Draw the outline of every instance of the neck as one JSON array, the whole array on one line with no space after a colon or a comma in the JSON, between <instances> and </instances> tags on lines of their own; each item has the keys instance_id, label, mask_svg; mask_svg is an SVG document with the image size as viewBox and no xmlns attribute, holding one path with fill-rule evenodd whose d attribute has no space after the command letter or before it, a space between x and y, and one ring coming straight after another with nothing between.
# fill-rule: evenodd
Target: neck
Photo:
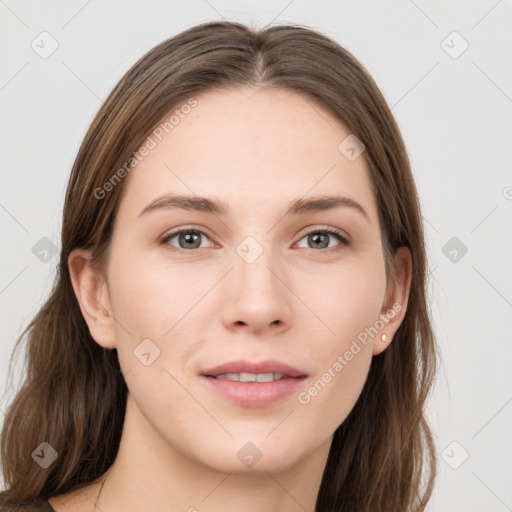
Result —
<instances>
[{"instance_id":1,"label":"neck","mask_svg":"<svg viewBox=\"0 0 512 512\"><path fill-rule=\"evenodd\" d=\"M119 450L115 461L103 481L104 485L98 493L97 509L105 512L144 509L154 512L185 511L189 512L230 511L258 512L262 510L277 512L314 511L316 501L332 438L293 466L274 471L262 464L249 470L221 471L212 464L207 464L179 451L179 447L172 446L150 427L129 393L124 427Z\"/></svg>"}]
</instances>

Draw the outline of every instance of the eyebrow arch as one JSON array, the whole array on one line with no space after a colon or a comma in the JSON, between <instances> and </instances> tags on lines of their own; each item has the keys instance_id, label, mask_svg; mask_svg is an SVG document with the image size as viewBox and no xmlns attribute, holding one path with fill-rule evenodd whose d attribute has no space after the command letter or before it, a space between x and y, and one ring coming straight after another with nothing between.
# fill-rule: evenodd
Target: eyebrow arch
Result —
<instances>
[{"instance_id":1,"label":"eyebrow arch","mask_svg":"<svg viewBox=\"0 0 512 512\"><path fill-rule=\"evenodd\" d=\"M145 207L139 215L140 217L153 211L163 209L181 209L209 213L217 215L226 215L229 209L227 205L222 201L205 197L196 196L167 194L154 200ZM345 196L336 196L318 195L306 199L302 198L296 199L290 202L286 215L298 216L308 213L325 211L340 207L344 207L351 208L363 215L368 222L371 223L370 217L364 208L357 201Z\"/></svg>"}]
</instances>

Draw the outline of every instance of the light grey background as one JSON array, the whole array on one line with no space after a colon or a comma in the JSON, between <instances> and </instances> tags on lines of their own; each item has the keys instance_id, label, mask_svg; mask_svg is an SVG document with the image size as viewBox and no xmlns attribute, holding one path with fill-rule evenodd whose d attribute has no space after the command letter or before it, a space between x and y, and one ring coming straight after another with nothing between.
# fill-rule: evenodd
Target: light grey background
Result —
<instances>
[{"instance_id":1,"label":"light grey background","mask_svg":"<svg viewBox=\"0 0 512 512\"><path fill-rule=\"evenodd\" d=\"M221 18L258 24L296 22L316 28L345 46L367 67L388 100L405 138L422 204L428 241L432 311L443 360L438 380L429 407L429 417L435 431L441 470L429 511L499 512L512 510L512 444L510 435L512 415L512 331L512 175L511 171L512 111L512 1L451 1L314 1L296 0L244 2L222 0L166 1L26 1L0 0L2 59L0 71L1 128L1 169L0 214L1 251L0 280L1 335L0 374L4 396L0 406L3 411L14 391L6 388L7 365L15 339L40 306L51 288L59 253L44 263L31 250L45 236L59 248L62 206L69 172L82 139L97 109L124 72L155 44L197 23ZM51 50L52 38L59 44L55 52L44 59L31 48L32 43L41 52ZM52 37L39 35L46 30Z\"/></svg>"}]
</instances>

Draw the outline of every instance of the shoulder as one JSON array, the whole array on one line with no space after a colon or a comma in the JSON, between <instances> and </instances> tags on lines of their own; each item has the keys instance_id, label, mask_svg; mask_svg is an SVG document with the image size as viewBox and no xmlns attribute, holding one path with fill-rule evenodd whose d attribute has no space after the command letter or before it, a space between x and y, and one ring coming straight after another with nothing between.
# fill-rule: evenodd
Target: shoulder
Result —
<instances>
[{"instance_id":1,"label":"shoulder","mask_svg":"<svg viewBox=\"0 0 512 512\"><path fill-rule=\"evenodd\" d=\"M8 504L0 503L0 512L55 512L50 503L46 500L41 499L37 499L29 502L14 504Z\"/></svg>"}]
</instances>

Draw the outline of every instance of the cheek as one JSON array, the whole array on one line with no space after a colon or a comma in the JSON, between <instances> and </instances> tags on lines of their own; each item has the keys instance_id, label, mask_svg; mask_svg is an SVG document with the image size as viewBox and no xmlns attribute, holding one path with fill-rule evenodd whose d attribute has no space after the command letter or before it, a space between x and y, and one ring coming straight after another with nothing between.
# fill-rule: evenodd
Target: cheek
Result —
<instances>
[{"instance_id":1,"label":"cheek","mask_svg":"<svg viewBox=\"0 0 512 512\"><path fill-rule=\"evenodd\" d=\"M360 258L349 261L324 278L316 274L315 279L316 286L323 284L324 294L304 290L315 302L315 308L324 324L315 341L314 347L308 347L310 361L314 361L315 374L301 391L297 398L298 403L313 417L323 418L322 428L333 431L342 423L354 406L364 386L372 360L372 348L377 332L374 325L378 322L385 291L385 273L383 261ZM309 282L308 288L313 286L313 282Z\"/></svg>"},{"instance_id":2,"label":"cheek","mask_svg":"<svg viewBox=\"0 0 512 512\"><path fill-rule=\"evenodd\" d=\"M163 424L170 434L179 431L172 428L172 414L177 412L185 417L197 417L202 411L183 388L183 374L186 363L186 355L200 339L204 326L199 323L194 315L200 308L192 309L208 289L208 284L198 278L197 273L183 272L179 266L149 264L141 258L132 257L130 261L120 262L110 273L112 293L111 304L117 321L115 326L118 343L118 357L129 390L138 407L156 429Z\"/></svg>"},{"instance_id":3,"label":"cheek","mask_svg":"<svg viewBox=\"0 0 512 512\"><path fill-rule=\"evenodd\" d=\"M327 436L333 432L343 423L356 403L365 384L371 363L372 355L371 346L362 344L358 345L349 343L339 350L334 351L329 354L328 362L323 364L319 372L297 396L297 400L302 410L302 414L310 418L316 418L318 431Z\"/></svg>"},{"instance_id":4,"label":"cheek","mask_svg":"<svg viewBox=\"0 0 512 512\"><path fill-rule=\"evenodd\" d=\"M196 305L212 286L209 279L204 279L209 274L196 271L193 266L185 270L183 265L174 265L170 263L160 262L153 264L142 258L133 257L130 261L122 261L118 266L112 266L111 277L111 303L115 316L129 332L139 337L153 337L163 339Z\"/></svg>"},{"instance_id":5,"label":"cheek","mask_svg":"<svg viewBox=\"0 0 512 512\"><path fill-rule=\"evenodd\" d=\"M380 250L376 248L371 252L352 254L336 265L330 265L321 270L315 269L300 269L300 274L302 278L294 283L295 289L299 295L319 320L319 328L324 333L323 338L332 340L333 350L342 348L343 343L358 335L361 331L373 325L379 316L384 298L386 285L384 261L374 256Z\"/></svg>"},{"instance_id":6,"label":"cheek","mask_svg":"<svg viewBox=\"0 0 512 512\"><path fill-rule=\"evenodd\" d=\"M167 263L149 264L142 258L132 257L130 261L121 261L119 265L113 265L110 272L111 304L116 320L115 327L118 344L117 351L121 367L126 375L130 374L134 384L134 396L158 396L163 400L170 396L180 396L180 388L173 376L181 381L190 354L199 346L210 323L210 316L213 309L208 301L208 292L215 283L215 275L211 272L202 279L199 272L192 269L185 272L182 265L172 265ZM146 377L139 382L134 374L139 375L140 371L145 372ZM187 397L185 393L183 406L186 407Z\"/></svg>"},{"instance_id":7,"label":"cheek","mask_svg":"<svg viewBox=\"0 0 512 512\"><path fill-rule=\"evenodd\" d=\"M380 304L376 299L375 283L363 281L365 285L345 282L345 286L332 292L331 301L327 301L323 311L325 319L333 333L325 333L317 340L314 351L309 347L310 360L315 372L297 397L297 401L310 417L321 419L322 424L319 428L326 434L333 431L345 420L357 401L364 386L372 360L372 348L377 331L371 330L379 318Z\"/></svg>"}]
</instances>

